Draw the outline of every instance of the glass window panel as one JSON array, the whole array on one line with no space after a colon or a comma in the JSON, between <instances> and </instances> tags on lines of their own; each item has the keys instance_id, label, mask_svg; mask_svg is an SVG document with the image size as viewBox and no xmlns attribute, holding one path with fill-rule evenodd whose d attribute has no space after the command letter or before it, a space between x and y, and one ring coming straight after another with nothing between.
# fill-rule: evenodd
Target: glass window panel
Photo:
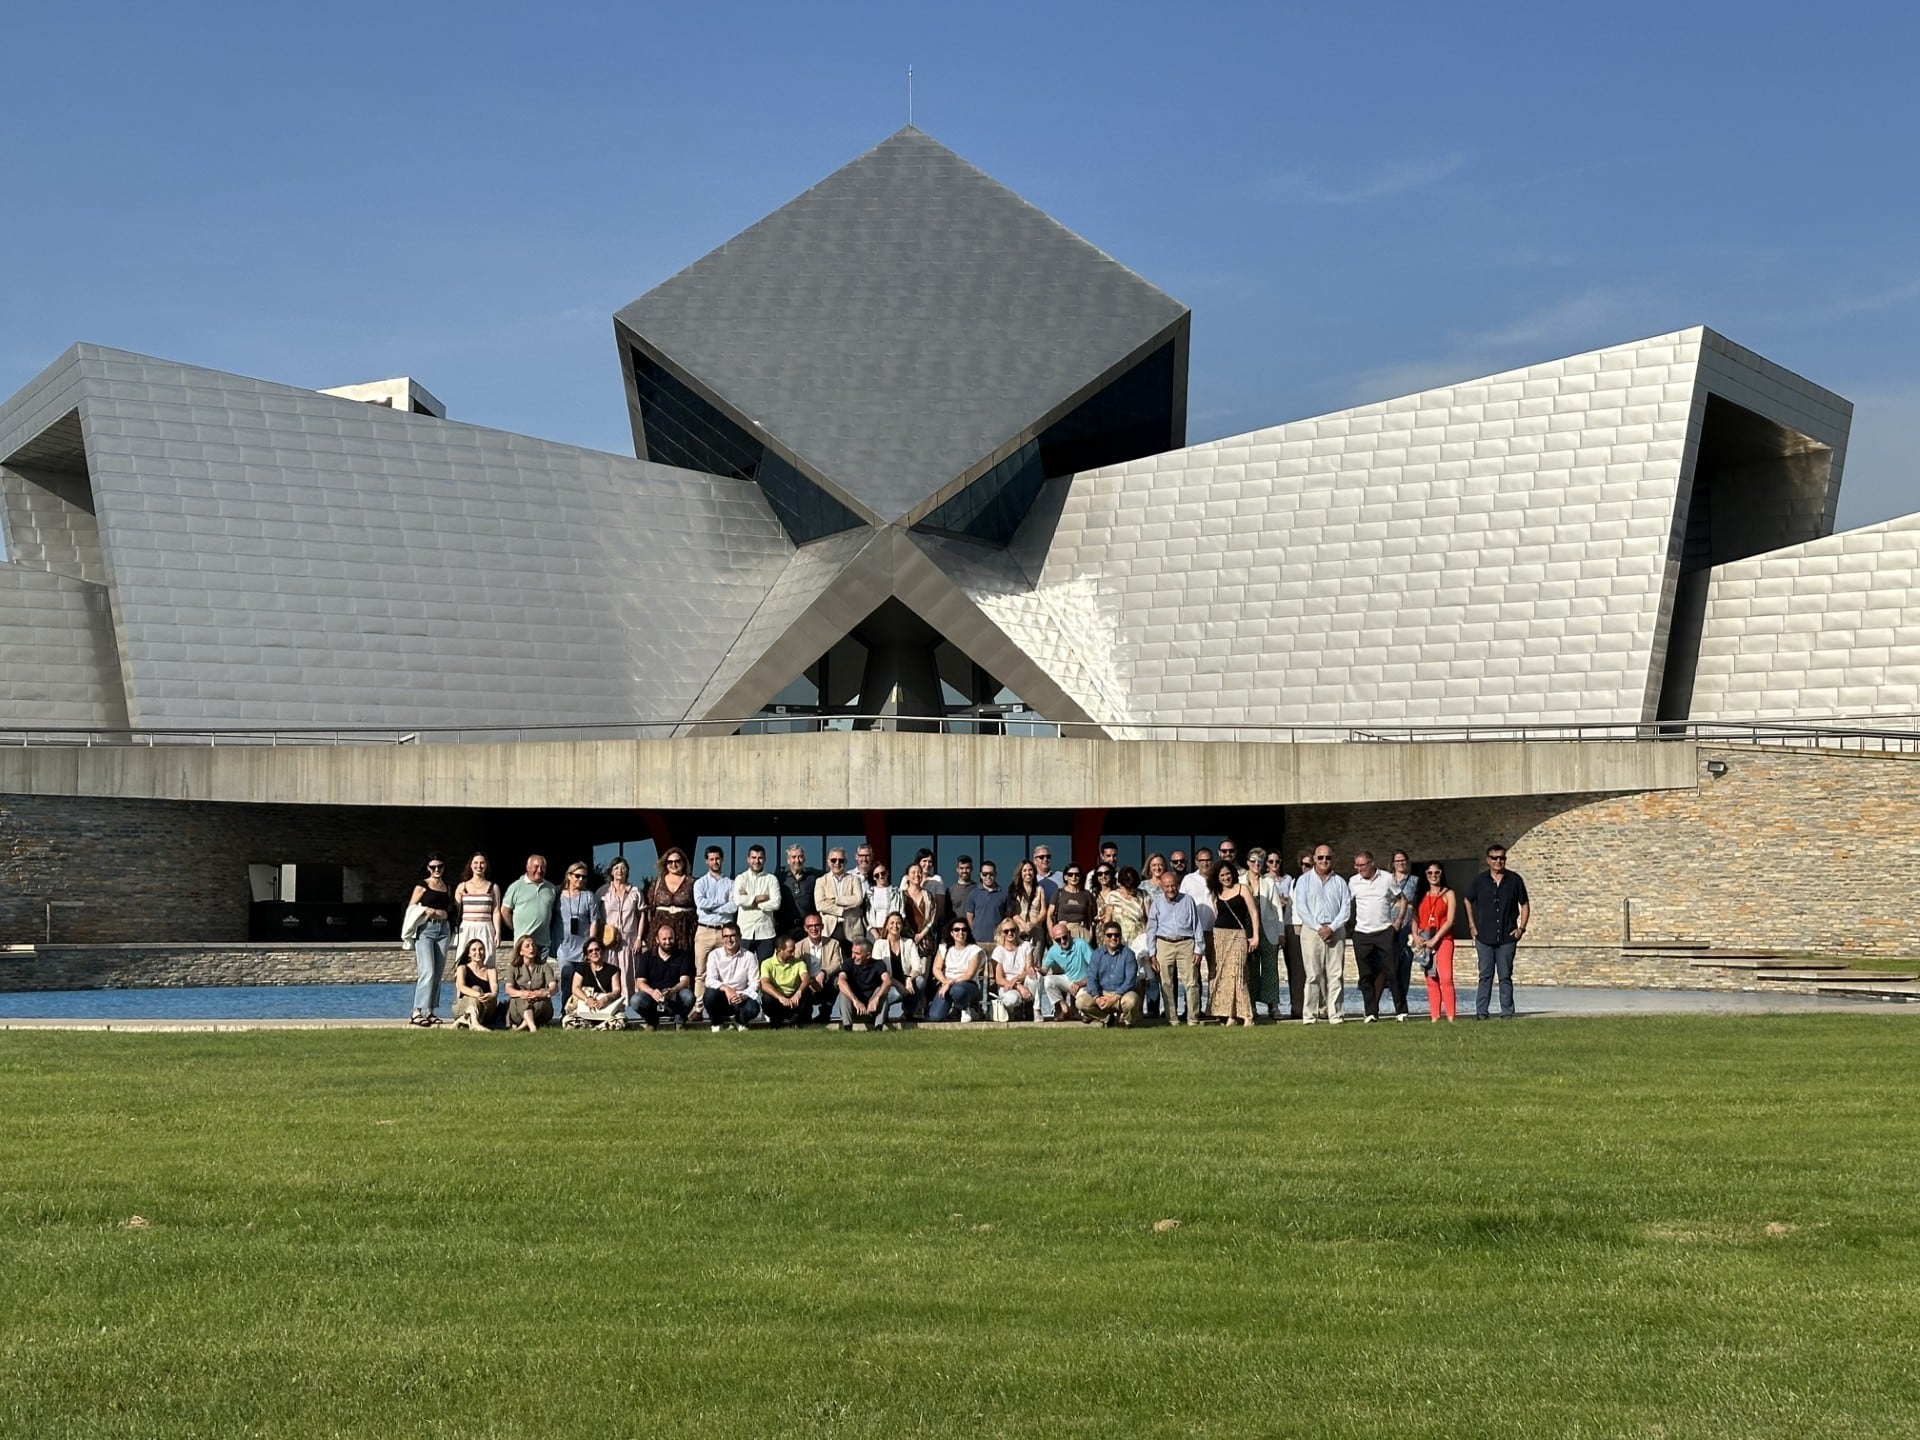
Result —
<instances>
[{"instance_id":1,"label":"glass window panel","mask_svg":"<svg viewBox=\"0 0 1920 1440\"><path fill-rule=\"evenodd\" d=\"M782 867L786 866L786 855L789 848L795 845L800 845L805 853L805 864L813 870L823 870L825 850L823 837L817 834L809 835L784 835L780 837L777 866Z\"/></svg>"},{"instance_id":2,"label":"glass window panel","mask_svg":"<svg viewBox=\"0 0 1920 1440\"><path fill-rule=\"evenodd\" d=\"M1052 859L1052 873L1057 877L1073 859L1070 836L1061 834L1037 834L1029 837L1028 853L1044 848L1050 852Z\"/></svg>"},{"instance_id":3,"label":"glass window panel","mask_svg":"<svg viewBox=\"0 0 1920 1440\"><path fill-rule=\"evenodd\" d=\"M748 852L753 845L760 845L766 852L765 868L769 871L775 871L783 865L783 853L778 848L778 837L770 835L741 835L736 837L734 846L736 867L731 873L736 874L744 873L748 868Z\"/></svg>"},{"instance_id":4,"label":"glass window panel","mask_svg":"<svg viewBox=\"0 0 1920 1440\"><path fill-rule=\"evenodd\" d=\"M891 837L891 858L892 874L896 880L904 874L905 868L912 860L917 850L921 848L933 848L934 838L931 834L899 834Z\"/></svg>"},{"instance_id":5,"label":"glass window panel","mask_svg":"<svg viewBox=\"0 0 1920 1440\"><path fill-rule=\"evenodd\" d=\"M1144 837L1146 853L1157 852L1168 858L1170 864L1172 854L1176 849L1186 852L1190 861L1192 850L1192 837L1187 835L1150 835Z\"/></svg>"},{"instance_id":6,"label":"glass window panel","mask_svg":"<svg viewBox=\"0 0 1920 1440\"><path fill-rule=\"evenodd\" d=\"M983 835L979 840L980 848L975 857L982 863L991 859L997 866L999 883L1003 886L1010 884L1016 873L1018 865L1026 856L1026 837L1022 835Z\"/></svg>"},{"instance_id":7,"label":"glass window panel","mask_svg":"<svg viewBox=\"0 0 1920 1440\"><path fill-rule=\"evenodd\" d=\"M956 863L961 855L970 856L975 863L974 875L977 882L979 872L978 867L981 856L981 837L977 835L941 835L935 843L936 857L940 873L951 883L957 875Z\"/></svg>"},{"instance_id":8,"label":"glass window panel","mask_svg":"<svg viewBox=\"0 0 1920 1440\"><path fill-rule=\"evenodd\" d=\"M595 873L604 879L608 868L614 859L619 858L621 853L621 846L618 841L594 846L591 853L591 863Z\"/></svg>"},{"instance_id":9,"label":"glass window panel","mask_svg":"<svg viewBox=\"0 0 1920 1440\"><path fill-rule=\"evenodd\" d=\"M623 842L621 852L628 862L634 883L643 883L657 874L658 866L658 847L652 838Z\"/></svg>"}]
</instances>

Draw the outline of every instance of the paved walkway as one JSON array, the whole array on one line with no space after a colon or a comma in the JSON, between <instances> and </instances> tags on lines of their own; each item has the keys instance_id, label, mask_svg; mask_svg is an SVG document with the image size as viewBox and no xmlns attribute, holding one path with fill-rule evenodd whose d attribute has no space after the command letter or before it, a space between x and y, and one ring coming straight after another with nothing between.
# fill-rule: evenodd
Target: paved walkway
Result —
<instances>
[{"instance_id":1,"label":"paved walkway","mask_svg":"<svg viewBox=\"0 0 1920 1440\"><path fill-rule=\"evenodd\" d=\"M1519 987L1516 997L1520 1019L1565 1018L1616 1015L1717 1015L1863 1013L1920 1014L1920 1005L1794 994L1565 987ZM405 1019L189 1019L185 1018L141 1019L128 1017L110 1019L0 1018L0 1030L107 1030L132 1033L183 1032L197 1033L272 1030L408 1029ZM1414 1021L1424 1023L1424 997L1416 997ZM1359 1012L1357 997L1350 992L1347 1014L1357 1020ZM1472 993L1463 994L1463 1017L1471 1020ZM983 1024L969 1029L996 1030L1006 1026ZM1076 1030L1081 1027L1061 1026L1046 1029Z\"/></svg>"}]
</instances>

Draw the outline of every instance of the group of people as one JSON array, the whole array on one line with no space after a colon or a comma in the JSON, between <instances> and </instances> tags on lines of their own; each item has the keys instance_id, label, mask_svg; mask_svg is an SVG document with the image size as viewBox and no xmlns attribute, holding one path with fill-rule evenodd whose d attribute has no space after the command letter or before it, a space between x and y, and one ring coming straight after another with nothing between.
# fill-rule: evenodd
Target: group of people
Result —
<instances>
[{"instance_id":1,"label":"group of people","mask_svg":"<svg viewBox=\"0 0 1920 1440\"><path fill-rule=\"evenodd\" d=\"M596 1028L834 1024L843 1030L983 1019L1132 1026L1141 1020L1252 1025L1259 1019L1344 1023L1347 949L1352 949L1365 1024L1380 1019L1384 999L1404 1023L1414 966L1422 972L1432 1021L1455 1020L1454 935L1462 915L1479 957L1475 1017L1489 1019L1496 980L1502 1018L1514 1016L1512 962L1532 912L1524 879L1506 868L1505 846L1489 847L1486 868L1458 893L1437 861L1417 866L1399 849L1384 870L1362 849L1344 876L1325 842L1300 853L1296 874L1278 849L1240 852L1231 837L1210 848L1148 855L1144 875L1103 844L1097 865L1054 870L1050 847L1039 845L1003 886L996 863L958 856L952 882L937 873L933 851L921 849L897 881L867 846L831 849L818 872L796 844L772 872L764 846L751 846L745 871L728 876L722 848L707 846L699 876L684 849L668 848L643 886L617 858L598 887L586 862L571 863L556 886L540 854L502 891L477 853L454 882L441 855L430 856L410 896L401 938L417 959L412 1025L435 1027L448 960L453 959L453 1023L460 1028Z\"/></svg>"}]
</instances>

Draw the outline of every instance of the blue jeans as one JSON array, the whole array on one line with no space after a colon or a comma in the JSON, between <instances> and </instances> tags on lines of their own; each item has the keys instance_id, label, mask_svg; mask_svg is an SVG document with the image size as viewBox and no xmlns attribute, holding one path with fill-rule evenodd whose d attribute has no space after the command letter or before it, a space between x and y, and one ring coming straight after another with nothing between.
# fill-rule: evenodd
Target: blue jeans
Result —
<instances>
[{"instance_id":1,"label":"blue jeans","mask_svg":"<svg viewBox=\"0 0 1920 1440\"><path fill-rule=\"evenodd\" d=\"M1475 940L1478 957L1478 983L1476 995L1476 1019L1488 1019L1493 982L1497 971L1500 987L1501 1018L1514 1018L1515 1008L1512 974L1517 945L1515 939L1498 944Z\"/></svg>"},{"instance_id":2,"label":"blue jeans","mask_svg":"<svg viewBox=\"0 0 1920 1440\"><path fill-rule=\"evenodd\" d=\"M927 1019L935 1023L957 1018L960 1011L977 1011L981 1002L982 991L977 981L957 981L952 983L945 993L934 993L927 1010Z\"/></svg>"},{"instance_id":3,"label":"blue jeans","mask_svg":"<svg viewBox=\"0 0 1920 1440\"><path fill-rule=\"evenodd\" d=\"M683 1023L692 1009L694 996L691 988L684 988L668 991L664 1006L645 993L636 993L631 1002L632 1007L644 1025L654 1026L666 1021Z\"/></svg>"},{"instance_id":4,"label":"blue jeans","mask_svg":"<svg viewBox=\"0 0 1920 1440\"><path fill-rule=\"evenodd\" d=\"M416 983L413 1002L413 1013L430 1016L436 1011L440 995L441 979L446 966L450 929L445 921L431 921L417 932L414 947L416 959Z\"/></svg>"}]
</instances>

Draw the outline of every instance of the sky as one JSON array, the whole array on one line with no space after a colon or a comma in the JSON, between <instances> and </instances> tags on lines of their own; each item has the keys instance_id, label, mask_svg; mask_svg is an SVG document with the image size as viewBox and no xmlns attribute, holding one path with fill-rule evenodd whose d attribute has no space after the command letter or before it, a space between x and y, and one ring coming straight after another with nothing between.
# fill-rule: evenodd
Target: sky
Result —
<instances>
[{"instance_id":1,"label":"sky","mask_svg":"<svg viewBox=\"0 0 1920 1440\"><path fill-rule=\"evenodd\" d=\"M1920 89L1912 81L1920 6L1868 4L1340 5L1257 4L676 5L128 6L78 2L10 15L0 154L9 212L0 242L0 396L23 385L77 339L313 388L412 374L462 420L632 454L610 317L615 310L906 124L911 65L915 124L1192 308L1189 440L1208 439L1703 323L1856 403L1838 523L1849 528L1920 508Z\"/></svg>"}]
</instances>

